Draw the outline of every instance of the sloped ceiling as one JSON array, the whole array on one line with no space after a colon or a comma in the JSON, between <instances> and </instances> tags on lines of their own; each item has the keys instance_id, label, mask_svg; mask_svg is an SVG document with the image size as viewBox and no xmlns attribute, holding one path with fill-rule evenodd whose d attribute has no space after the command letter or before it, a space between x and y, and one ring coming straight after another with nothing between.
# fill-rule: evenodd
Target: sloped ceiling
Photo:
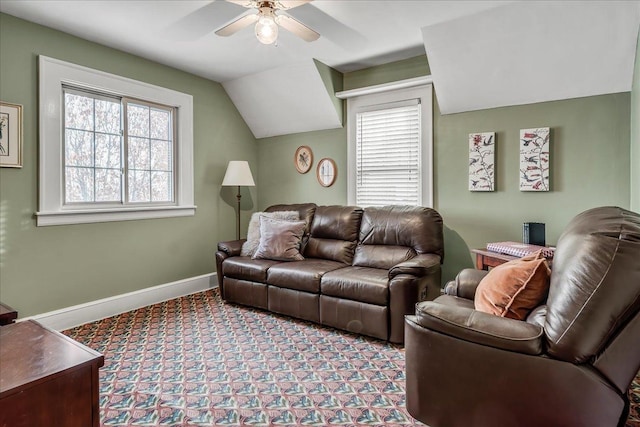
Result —
<instances>
[{"instance_id":1,"label":"sloped ceiling","mask_svg":"<svg viewBox=\"0 0 640 427\"><path fill-rule=\"evenodd\" d=\"M229 94L257 137L335 127L339 120L329 106L327 90L311 64L314 58L340 72L346 73L427 53L441 112L449 113L610 93L630 90L640 16L640 1L518 1L496 0L451 1L363 0L318 0L290 10L290 14L321 33L320 39L309 44L286 31L281 32L277 46L264 46L257 41L250 27L230 37L219 37L213 31L241 14L252 12L236 4L221 0L46 0L0 0L0 11L224 83Z\"/></svg>"},{"instance_id":2,"label":"sloped ceiling","mask_svg":"<svg viewBox=\"0 0 640 427\"><path fill-rule=\"evenodd\" d=\"M342 117L334 102L333 89L331 89L331 96L313 59L309 59L290 65L260 72L223 83L224 88L256 138L342 127Z\"/></svg>"},{"instance_id":3,"label":"sloped ceiling","mask_svg":"<svg viewBox=\"0 0 640 427\"><path fill-rule=\"evenodd\" d=\"M640 12L640 2L601 2L581 1L551 2L543 1L510 3L490 10L423 27L422 31L425 49L429 62L440 109L443 114L620 92L631 90Z\"/></svg>"}]
</instances>

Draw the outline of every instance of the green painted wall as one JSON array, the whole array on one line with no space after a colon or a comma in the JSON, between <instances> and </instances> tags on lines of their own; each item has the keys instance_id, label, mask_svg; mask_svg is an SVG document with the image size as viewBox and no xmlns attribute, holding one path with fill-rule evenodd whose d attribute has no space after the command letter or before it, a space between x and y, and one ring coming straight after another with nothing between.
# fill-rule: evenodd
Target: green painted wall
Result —
<instances>
[{"instance_id":1,"label":"green painted wall","mask_svg":"<svg viewBox=\"0 0 640 427\"><path fill-rule=\"evenodd\" d=\"M220 187L228 160L248 159L256 175L258 153L255 140L220 84L112 49L0 13L0 100L24 105L24 167L20 169L0 168L0 299L18 310L21 317L32 315L215 271L214 251L217 241L235 238L235 189ZM198 207L194 217L46 227L35 227L34 213L38 208L38 149L37 58L41 54L191 94L194 98L194 128L195 202ZM243 190L243 221L245 225L255 204L257 192L255 188L250 191Z\"/></svg>"},{"instance_id":2,"label":"green painted wall","mask_svg":"<svg viewBox=\"0 0 640 427\"><path fill-rule=\"evenodd\" d=\"M633 79L633 85L631 99L631 153L630 157L631 161L631 201L630 205L632 210L640 213L640 35L639 33L637 42L635 64Z\"/></svg>"},{"instance_id":3,"label":"green painted wall","mask_svg":"<svg viewBox=\"0 0 640 427\"><path fill-rule=\"evenodd\" d=\"M617 94L478 111L442 116L435 100L434 116L435 207L443 216L445 223L445 261L443 279L448 281L462 268L474 265L469 250L491 241L520 240L522 223L526 221L545 222L547 226L547 242L554 245L563 228L572 217L583 210L600 205L617 205L629 208L630 93ZM311 201L321 204L346 204L346 130L313 132L259 140L259 209L274 203ZM518 188L519 148L519 129L542 126L552 127L552 191L547 193L522 193ZM485 131L497 131L496 177L498 191L491 193L472 193L467 190L468 158L468 133ZM344 90L428 74L425 56L344 75ZM298 145L308 145L313 149L316 165L320 157L331 156L337 161L339 174L336 184L328 189L320 187L314 176L297 174L291 158Z\"/></svg>"},{"instance_id":4,"label":"green painted wall","mask_svg":"<svg viewBox=\"0 0 640 427\"><path fill-rule=\"evenodd\" d=\"M266 138L258 140L258 168L259 172L257 182L260 187L258 206L261 210L272 204L285 203L298 203L311 201L320 205L341 204L346 204L347 199L346 162L347 151L346 144L346 128L320 131ZM335 184L330 187L323 187L318 183L315 169L319 161L326 157L335 159L338 173ZM305 174L299 174L294 165L294 153L299 145L307 145L312 149L314 158L311 170Z\"/></svg>"},{"instance_id":5,"label":"green painted wall","mask_svg":"<svg viewBox=\"0 0 640 427\"><path fill-rule=\"evenodd\" d=\"M380 84L422 76L429 75L430 70L426 55L422 55L382 65L344 74L344 90L348 90Z\"/></svg>"}]
</instances>

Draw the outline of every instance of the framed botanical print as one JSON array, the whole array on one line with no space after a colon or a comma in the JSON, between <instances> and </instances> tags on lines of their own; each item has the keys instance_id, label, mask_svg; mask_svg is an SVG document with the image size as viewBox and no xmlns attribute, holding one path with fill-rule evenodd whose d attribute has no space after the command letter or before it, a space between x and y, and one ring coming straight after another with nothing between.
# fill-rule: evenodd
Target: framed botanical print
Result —
<instances>
[{"instance_id":1,"label":"framed botanical print","mask_svg":"<svg viewBox=\"0 0 640 427\"><path fill-rule=\"evenodd\" d=\"M7 167L22 168L22 105L0 102L0 167Z\"/></svg>"},{"instance_id":2,"label":"framed botanical print","mask_svg":"<svg viewBox=\"0 0 640 427\"><path fill-rule=\"evenodd\" d=\"M329 158L324 158L319 161L317 168L317 178L319 183L324 187L329 187L334 184L337 174L337 168L336 164L334 160Z\"/></svg>"},{"instance_id":3,"label":"framed botanical print","mask_svg":"<svg viewBox=\"0 0 640 427\"><path fill-rule=\"evenodd\" d=\"M485 132L483 133L475 133L469 134L469 191L488 192L495 190L494 168L495 158L495 132Z\"/></svg>"},{"instance_id":4,"label":"framed botanical print","mask_svg":"<svg viewBox=\"0 0 640 427\"><path fill-rule=\"evenodd\" d=\"M550 191L550 127L540 128L524 129L520 130L520 191Z\"/></svg>"},{"instance_id":5,"label":"framed botanical print","mask_svg":"<svg viewBox=\"0 0 640 427\"><path fill-rule=\"evenodd\" d=\"M310 147L306 146L300 146L296 151L294 157L294 163L296 168L298 172L302 174L306 173L310 170L313 163L313 153Z\"/></svg>"}]
</instances>

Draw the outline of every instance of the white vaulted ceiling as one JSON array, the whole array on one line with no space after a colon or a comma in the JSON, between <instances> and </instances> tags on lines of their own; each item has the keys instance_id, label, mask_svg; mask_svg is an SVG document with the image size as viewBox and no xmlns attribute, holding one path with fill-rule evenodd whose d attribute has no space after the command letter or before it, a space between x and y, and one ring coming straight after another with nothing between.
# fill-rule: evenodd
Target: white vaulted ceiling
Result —
<instances>
[{"instance_id":1,"label":"white vaulted ceiling","mask_svg":"<svg viewBox=\"0 0 640 427\"><path fill-rule=\"evenodd\" d=\"M441 112L449 113L629 91L631 90L636 44L640 19L640 3L631 1L617 2L576 1L556 2L515 2L487 11L424 27L422 32Z\"/></svg>"},{"instance_id":2,"label":"white vaulted ceiling","mask_svg":"<svg viewBox=\"0 0 640 427\"><path fill-rule=\"evenodd\" d=\"M289 66L268 70L223 83L223 86L256 138L326 129L338 128L342 126L342 115L336 109L314 61L310 59Z\"/></svg>"},{"instance_id":3,"label":"white vaulted ceiling","mask_svg":"<svg viewBox=\"0 0 640 427\"><path fill-rule=\"evenodd\" d=\"M218 37L214 31L248 10L225 1L159 0L34 0L0 0L0 11L208 78L222 83L256 136L275 135L337 126L327 88L309 66L315 59L341 72L347 72L427 53L441 112L448 113L618 92L630 90L640 18L640 1L482 1L318 0L291 10L290 14L321 34L317 41L308 43L281 29L277 47L260 45L249 26L230 37ZM274 115L274 111L292 111L312 118L319 108L323 110L304 126L294 127L285 113ZM306 63L305 72L298 74L292 71Z\"/></svg>"}]
</instances>

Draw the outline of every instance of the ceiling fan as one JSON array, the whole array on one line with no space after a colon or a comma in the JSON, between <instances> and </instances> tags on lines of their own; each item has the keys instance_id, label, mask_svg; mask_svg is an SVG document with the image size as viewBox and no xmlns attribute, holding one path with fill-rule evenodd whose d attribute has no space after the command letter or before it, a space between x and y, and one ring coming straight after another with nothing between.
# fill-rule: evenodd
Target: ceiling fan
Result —
<instances>
[{"instance_id":1,"label":"ceiling fan","mask_svg":"<svg viewBox=\"0 0 640 427\"><path fill-rule=\"evenodd\" d=\"M255 29L255 33L258 40L264 44L272 44L277 40L279 27L286 29L304 40L310 42L318 39L321 35L284 12L283 12L310 2L313 0L225 0L227 1L251 9L258 9L257 13L242 16L237 19L214 32L220 36L230 36L240 30L256 22Z\"/></svg>"}]
</instances>

